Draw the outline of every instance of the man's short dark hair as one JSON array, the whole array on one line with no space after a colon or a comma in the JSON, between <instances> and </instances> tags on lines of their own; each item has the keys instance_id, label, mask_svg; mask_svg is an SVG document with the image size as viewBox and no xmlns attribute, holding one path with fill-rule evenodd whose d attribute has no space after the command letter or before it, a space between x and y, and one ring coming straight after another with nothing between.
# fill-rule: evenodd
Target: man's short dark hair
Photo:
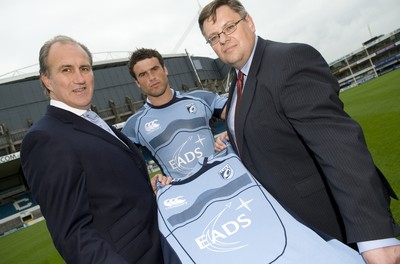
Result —
<instances>
[{"instance_id":1,"label":"man's short dark hair","mask_svg":"<svg viewBox=\"0 0 400 264\"><path fill-rule=\"evenodd\" d=\"M164 61L161 55L157 50L153 49L140 48L133 52L128 63L129 72L134 79L137 80L137 78L133 70L133 68L137 62L141 61L145 59L157 58L161 66L164 67Z\"/></svg>"}]
</instances>

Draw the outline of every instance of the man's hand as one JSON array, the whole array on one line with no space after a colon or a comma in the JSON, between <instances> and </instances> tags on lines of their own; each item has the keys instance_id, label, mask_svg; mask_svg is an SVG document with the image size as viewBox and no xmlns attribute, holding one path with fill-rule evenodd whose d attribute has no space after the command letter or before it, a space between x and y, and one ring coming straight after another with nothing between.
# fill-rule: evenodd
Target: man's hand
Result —
<instances>
[{"instance_id":1,"label":"man's hand","mask_svg":"<svg viewBox=\"0 0 400 264\"><path fill-rule=\"evenodd\" d=\"M151 178L151 185L154 192L155 194L157 190L157 182L158 182L163 186L170 184L172 180L172 177L168 176L165 176L161 174L157 174Z\"/></svg>"},{"instance_id":2,"label":"man's hand","mask_svg":"<svg viewBox=\"0 0 400 264\"><path fill-rule=\"evenodd\" d=\"M380 248L363 252L362 255L364 259L367 264L400 264L400 246L392 246L388 247Z\"/></svg>"},{"instance_id":3,"label":"man's hand","mask_svg":"<svg viewBox=\"0 0 400 264\"><path fill-rule=\"evenodd\" d=\"M219 135L218 136L215 141L214 146L215 150L218 152L224 150L226 148L226 144L223 142L223 138L224 139L228 141L229 141L229 137L227 132L224 132Z\"/></svg>"}]
</instances>

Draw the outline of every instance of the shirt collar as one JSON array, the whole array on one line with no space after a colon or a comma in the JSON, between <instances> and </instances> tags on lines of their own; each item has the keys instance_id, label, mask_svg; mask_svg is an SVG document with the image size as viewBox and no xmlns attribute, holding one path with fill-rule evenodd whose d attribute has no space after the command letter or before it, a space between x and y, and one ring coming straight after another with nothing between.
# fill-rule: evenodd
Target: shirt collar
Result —
<instances>
[{"instance_id":1,"label":"shirt collar","mask_svg":"<svg viewBox=\"0 0 400 264\"><path fill-rule=\"evenodd\" d=\"M172 94L172 98L174 98L175 94L178 95L179 95L179 92L178 91L174 91L174 89L170 88ZM152 104L149 98L147 96L146 101L147 103L151 105L152 105Z\"/></svg>"},{"instance_id":2,"label":"shirt collar","mask_svg":"<svg viewBox=\"0 0 400 264\"><path fill-rule=\"evenodd\" d=\"M71 112L79 116L80 116L88 110L84 110L71 107L63 102L52 99L50 101L50 105L51 105L55 107L60 108L67 111Z\"/></svg>"},{"instance_id":3,"label":"shirt collar","mask_svg":"<svg viewBox=\"0 0 400 264\"><path fill-rule=\"evenodd\" d=\"M241 69L236 69L236 73L238 73L239 70L246 75L247 77L250 69L250 67L254 56L256 45L257 47L258 38L256 34L254 34L255 40L254 46L251 54L248 60L245 64Z\"/></svg>"}]
</instances>

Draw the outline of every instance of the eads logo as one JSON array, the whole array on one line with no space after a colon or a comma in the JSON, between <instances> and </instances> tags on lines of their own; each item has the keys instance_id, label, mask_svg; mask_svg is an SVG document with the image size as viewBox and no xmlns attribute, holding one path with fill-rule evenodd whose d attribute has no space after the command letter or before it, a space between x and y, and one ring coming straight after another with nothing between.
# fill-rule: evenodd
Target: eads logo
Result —
<instances>
[{"instance_id":1,"label":"eads logo","mask_svg":"<svg viewBox=\"0 0 400 264\"><path fill-rule=\"evenodd\" d=\"M238 240L240 238L239 234L249 227L252 223L251 219L244 213L236 214L237 210L244 208L251 212L249 205L253 199L244 201L240 198L240 205L234 210L231 209L232 203L228 203L223 210L214 217L207 225L204 229L201 235L194 240L200 249L205 249L216 252L227 252L241 249L247 246L245 242ZM221 218L227 219L227 216L229 220L222 221Z\"/></svg>"},{"instance_id":2,"label":"eads logo","mask_svg":"<svg viewBox=\"0 0 400 264\"><path fill-rule=\"evenodd\" d=\"M189 164L196 161L200 158L203 157L203 153L202 148L204 145L203 141L207 140L199 134L197 134L197 137L189 136L178 148L174 153L172 159L169 160L169 164L173 170L179 171L183 173L186 173L191 171L194 166Z\"/></svg>"}]
</instances>

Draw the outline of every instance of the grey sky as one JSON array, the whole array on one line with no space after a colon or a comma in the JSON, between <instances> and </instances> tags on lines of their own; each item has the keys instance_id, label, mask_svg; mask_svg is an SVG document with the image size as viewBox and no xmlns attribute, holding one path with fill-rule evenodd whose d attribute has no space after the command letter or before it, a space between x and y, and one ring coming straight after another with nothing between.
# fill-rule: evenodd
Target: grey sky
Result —
<instances>
[{"instance_id":1,"label":"grey sky","mask_svg":"<svg viewBox=\"0 0 400 264\"><path fill-rule=\"evenodd\" d=\"M68 35L85 44L94 53L113 51L122 51L127 52L143 47L156 48L163 54L184 53L186 49L191 55L206 56L215 58L215 54L202 37L197 25L197 17L200 5L205 6L210 0L119 0L107 1L103 0L91 1L72 0L68 1L50 0L0 0L0 76L28 66L37 64L39 47L47 40L58 34ZM389 33L400 28L400 0L278 0L241 0L255 21L257 34L268 39L285 42L305 42L317 48L329 63L361 47L361 44L372 36Z\"/></svg>"}]
</instances>

